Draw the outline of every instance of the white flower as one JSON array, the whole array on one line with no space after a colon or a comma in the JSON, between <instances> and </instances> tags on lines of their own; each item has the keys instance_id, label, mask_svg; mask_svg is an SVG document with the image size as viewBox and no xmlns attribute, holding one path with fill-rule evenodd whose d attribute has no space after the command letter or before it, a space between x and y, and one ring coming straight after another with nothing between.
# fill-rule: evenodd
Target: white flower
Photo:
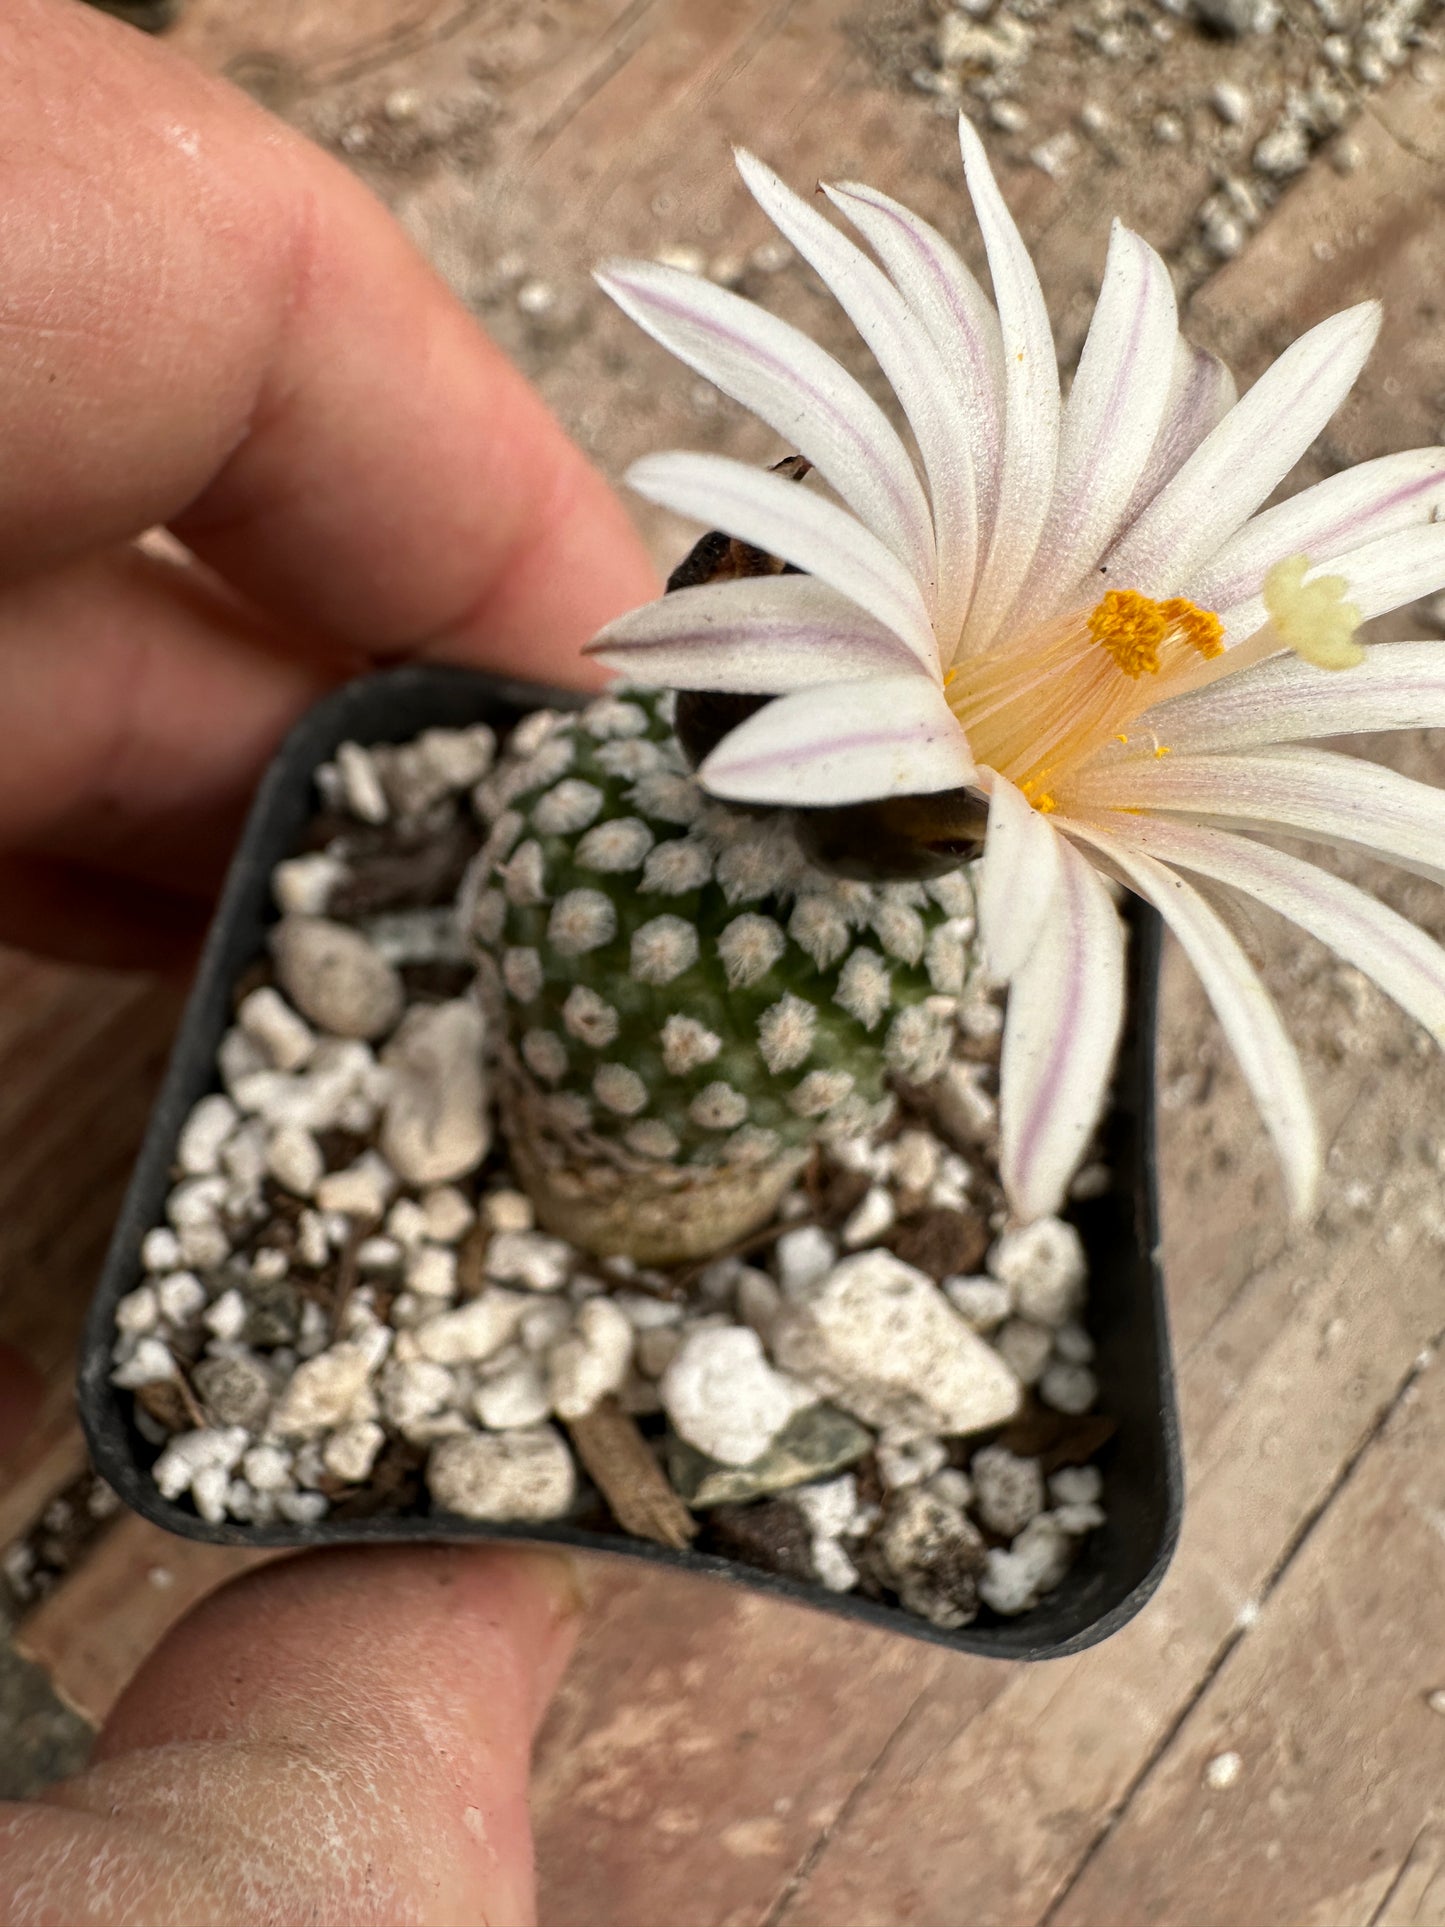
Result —
<instances>
[{"instance_id":1,"label":"white flower","mask_svg":"<svg viewBox=\"0 0 1445 1927\"><path fill-rule=\"evenodd\" d=\"M1068 400L1062 404L1051 332L1036 274L971 127L961 123L964 164L993 279L993 303L936 230L878 191L852 184L822 190L874 250L881 267L751 156L738 156L748 187L785 236L822 276L873 352L909 421L920 465L861 386L804 334L705 280L650 263L612 266L601 284L652 336L770 424L841 500L719 456L673 453L642 460L628 478L648 498L767 550L804 572L686 589L621 619L595 642L597 654L642 682L777 695L722 741L699 771L704 786L722 798L807 807L972 785L990 797L979 916L993 973L1011 985L1002 1063L1002 1164L1011 1200L1024 1218L1055 1210L1103 1103L1123 1012L1123 932L1101 872L1121 879L1162 911L1201 976L1272 1134L1295 1212L1308 1213L1320 1170L1320 1141L1298 1059L1256 971L1186 872L1262 900L1335 949L1445 1043L1445 953L1403 918L1332 874L1234 833L1240 827L1359 846L1445 882L1445 794L1362 760L1299 744L1338 733L1445 725L1445 642L1354 645L1354 625L1440 588L1445 571L1445 449L1414 450L1361 464L1267 510L1260 506L1315 439L1353 384L1379 330L1377 303L1328 318L1289 347L1240 401L1224 365L1181 339L1168 269L1142 239L1115 224L1098 303Z\"/></svg>"}]
</instances>

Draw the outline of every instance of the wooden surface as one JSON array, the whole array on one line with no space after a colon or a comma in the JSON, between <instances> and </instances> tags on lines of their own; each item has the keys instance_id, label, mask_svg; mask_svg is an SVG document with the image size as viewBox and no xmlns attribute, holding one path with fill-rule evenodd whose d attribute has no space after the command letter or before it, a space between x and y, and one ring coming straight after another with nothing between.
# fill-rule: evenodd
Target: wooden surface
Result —
<instances>
[{"instance_id":1,"label":"wooden surface","mask_svg":"<svg viewBox=\"0 0 1445 1927\"><path fill-rule=\"evenodd\" d=\"M1104 1648L1034 1669L971 1662L718 1588L597 1562L591 1625L539 1748L535 1804L546 1927L958 1927L959 1922L1172 1927L1442 1927L1445 1891L1445 1634L1445 1068L1400 1016L1312 945L1263 920L1253 937L1319 1093L1331 1149L1325 1210L1308 1234L1288 1233L1267 1151L1196 985L1169 956L1161 1063L1165 1245L1186 1433L1189 1497L1182 1546L1159 1597ZM767 439L641 342L592 295L586 273L599 255L680 245L747 252L765 232L725 168L731 139L754 145L801 185L815 172L860 173L968 234L950 127L860 23L928 12L817 0L569 0L534 8L380 0L197 0L176 43L205 65L230 71L359 166L606 466L669 444L766 453ZM1194 291L1191 321L1250 378L1288 334L1362 292L1385 297L1388 331L1359 391L1316 453L1316 466L1441 439L1445 404L1440 297L1445 255L1445 90L1424 58L1363 109L1352 173L1319 156L1237 258ZM177 1005L146 985L0 958L0 1335L23 1343L52 1375L63 1370ZM1189 237L1211 170L1194 148L1142 150L1084 150L1058 182L997 141L1005 190L1039 255L1066 349L1078 343L1113 208L1169 249L1187 286L1198 268ZM85 1585L35 1614L22 1636L72 1702L97 1717L182 1601L217 1581L228 1561L126 1522L107 1540ZM1445 937L1445 899L1432 887L1354 861L1342 866ZM768 276L768 302L853 351L796 265ZM1034 139L1075 112L1073 70L1033 82ZM1263 43L1209 54L1259 89L1283 85ZM1186 35L1162 60L1177 93L1203 86L1200 45ZM1445 777L1440 736L1395 745L1398 766ZM1121 90L1118 121L1148 124Z\"/></svg>"}]
</instances>

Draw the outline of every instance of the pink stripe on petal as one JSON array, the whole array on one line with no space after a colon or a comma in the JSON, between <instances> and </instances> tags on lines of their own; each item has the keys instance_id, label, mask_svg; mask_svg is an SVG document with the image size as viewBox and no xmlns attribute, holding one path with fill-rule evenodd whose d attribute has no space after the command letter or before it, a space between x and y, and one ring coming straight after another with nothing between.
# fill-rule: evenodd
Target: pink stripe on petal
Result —
<instances>
[{"instance_id":1,"label":"pink stripe on petal","mask_svg":"<svg viewBox=\"0 0 1445 1927\"><path fill-rule=\"evenodd\" d=\"M1353 385L1379 330L1379 303L1368 302L1334 316L1309 331L1280 356L1181 467L1104 560L1109 581L1153 595L1171 595L1208 560L1270 493L1318 434Z\"/></svg>"},{"instance_id":2,"label":"pink stripe on petal","mask_svg":"<svg viewBox=\"0 0 1445 1927\"><path fill-rule=\"evenodd\" d=\"M1299 1059L1265 988L1234 937L1193 886L1130 842L1127 823L1105 830L1089 820L1071 819L1070 830L1093 845L1140 894L1156 906L1181 944L1212 1003L1272 1139L1283 1173L1292 1214L1299 1221L1312 1213L1322 1162L1319 1132Z\"/></svg>"},{"instance_id":3,"label":"pink stripe on petal","mask_svg":"<svg viewBox=\"0 0 1445 1927\"><path fill-rule=\"evenodd\" d=\"M593 639L585 652L633 679L657 686L768 694L866 676L894 678L911 673L934 688L937 680L906 644L849 599L805 576L747 578L677 591L614 620Z\"/></svg>"},{"instance_id":4,"label":"pink stripe on petal","mask_svg":"<svg viewBox=\"0 0 1445 1927\"><path fill-rule=\"evenodd\" d=\"M744 299L701 278L651 262L621 262L594 277L605 292L649 334L691 368L770 424L790 449L805 454L859 516L909 568L920 583L932 580L935 540L927 498L901 439L863 388L806 335Z\"/></svg>"},{"instance_id":5,"label":"pink stripe on petal","mask_svg":"<svg viewBox=\"0 0 1445 1927\"><path fill-rule=\"evenodd\" d=\"M1407 729L1445 727L1445 640L1370 644L1364 661L1344 674L1319 669L1288 653L1188 694L1155 706L1139 722L1177 753L1224 753L1313 738Z\"/></svg>"},{"instance_id":6,"label":"pink stripe on petal","mask_svg":"<svg viewBox=\"0 0 1445 1927\"><path fill-rule=\"evenodd\" d=\"M1184 592L1203 607L1219 610L1258 595L1268 569L1284 558L1304 553L1317 568L1329 568L1332 561L1382 536L1430 520L1445 502L1445 448L1405 451L1352 467L1257 515L1187 584Z\"/></svg>"},{"instance_id":7,"label":"pink stripe on petal","mask_svg":"<svg viewBox=\"0 0 1445 1927\"><path fill-rule=\"evenodd\" d=\"M963 786L977 776L963 733L936 684L916 674L826 685L780 698L733 730L703 763L697 775L704 788L723 799L800 806L836 805Z\"/></svg>"},{"instance_id":8,"label":"pink stripe on petal","mask_svg":"<svg viewBox=\"0 0 1445 1927\"><path fill-rule=\"evenodd\" d=\"M1118 914L1101 879L1075 848L1058 838L1058 866L1055 890L1031 956L1013 978L1008 998L1000 1073L1001 1175L1015 1213L1025 1221L1057 1211L1102 1111L1112 1073L1124 1011L1124 933Z\"/></svg>"}]
</instances>

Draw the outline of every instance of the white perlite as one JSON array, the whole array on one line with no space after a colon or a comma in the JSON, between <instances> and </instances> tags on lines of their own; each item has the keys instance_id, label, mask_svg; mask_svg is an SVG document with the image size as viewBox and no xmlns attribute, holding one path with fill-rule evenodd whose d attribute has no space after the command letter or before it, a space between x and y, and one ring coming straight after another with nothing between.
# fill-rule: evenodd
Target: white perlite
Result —
<instances>
[{"instance_id":1,"label":"white perlite","mask_svg":"<svg viewBox=\"0 0 1445 1927\"><path fill-rule=\"evenodd\" d=\"M356 930L321 918L288 916L272 932L272 948L281 985L297 1009L315 1024L339 1037L373 1039L390 1030L402 1013L404 994L400 977Z\"/></svg>"},{"instance_id":2,"label":"white perlite","mask_svg":"<svg viewBox=\"0 0 1445 1927\"><path fill-rule=\"evenodd\" d=\"M1057 1218L1045 1218L1002 1234L988 1255L989 1273L1011 1289L1017 1309L1025 1317L1043 1326L1058 1327L1074 1316L1082 1304L1087 1265L1082 1243L1075 1227Z\"/></svg>"},{"instance_id":3,"label":"white perlite","mask_svg":"<svg viewBox=\"0 0 1445 1927\"><path fill-rule=\"evenodd\" d=\"M304 1067L314 1051L317 1039L311 1028L272 986L262 986L248 995L237 1008L237 1020L241 1030L260 1047L272 1068L293 1073Z\"/></svg>"},{"instance_id":4,"label":"white perlite","mask_svg":"<svg viewBox=\"0 0 1445 1927\"><path fill-rule=\"evenodd\" d=\"M489 1288L457 1309L438 1314L417 1327L414 1336L420 1357L442 1365L485 1360L512 1340L531 1301L525 1294Z\"/></svg>"},{"instance_id":5,"label":"white perlite","mask_svg":"<svg viewBox=\"0 0 1445 1927\"><path fill-rule=\"evenodd\" d=\"M1008 1421L1019 1408L1020 1384L998 1355L958 1317L932 1279L884 1250L874 1250L843 1260L810 1296L785 1308L775 1329L774 1354L780 1363L870 1425L891 1429L898 1439L932 1435L967 1435Z\"/></svg>"},{"instance_id":6,"label":"white perlite","mask_svg":"<svg viewBox=\"0 0 1445 1927\"><path fill-rule=\"evenodd\" d=\"M498 1231L490 1241L483 1261L487 1276L501 1283L520 1283L532 1291L547 1292L558 1290L565 1281L575 1256L574 1249L563 1240L535 1231Z\"/></svg>"},{"instance_id":7,"label":"white perlite","mask_svg":"<svg viewBox=\"0 0 1445 1927\"><path fill-rule=\"evenodd\" d=\"M431 1451L426 1474L429 1493L438 1507L472 1519L495 1521L541 1521L562 1517L570 1507L576 1490L573 1458L561 1435L549 1424L494 1434L463 1434L441 1440Z\"/></svg>"},{"instance_id":8,"label":"white perlite","mask_svg":"<svg viewBox=\"0 0 1445 1927\"><path fill-rule=\"evenodd\" d=\"M201 1176L215 1173L219 1167L222 1148L237 1126L239 1116L234 1104L223 1094L215 1093L200 1100L192 1110L179 1135L176 1150L176 1161L182 1171L190 1175Z\"/></svg>"},{"instance_id":9,"label":"white perlite","mask_svg":"<svg viewBox=\"0 0 1445 1927\"><path fill-rule=\"evenodd\" d=\"M577 1311L574 1330L555 1345L547 1359L551 1402L558 1416L568 1421L583 1418L605 1398L619 1391L627 1378L634 1347L633 1326L623 1311L605 1295L587 1299Z\"/></svg>"},{"instance_id":10,"label":"white perlite","mask_svg":"<svg viewBox=\"0 0 1445 1927\"><path fill-rule=\"evenodd\" d=\"M331 1347L300 1364L274 1406L269 1428L280 1437L311 1437L345 1422L388 1348L393 1334L384 1327L373 1326L360 1338Z\"/></svg>"},{"instance_id":11,"label":"white perlite","mask_svg":"<svg viewBox=\"0 0 1445 1927\"><path fill-rule=\"evenodd\" d=\"M482 1424L492 1431L506 1431L537 1425L550 1417L552 1408L545 1376L538 1361L528 1356L513 1356L482 1380L475 1392L472 1409Z\"/></svg>"},{"instance_id":12,"label":"white perlite","mask_svg":"<svg viewBox=\"0 0 1445 1927\"><path fill-rule=\"evenodd\" d=\"M382 1057L392 1080L381 1129L381 1150L403 1181L420 1185L442 1184L472 1171L491 1147L491 1122L483 1066L483 1021L476 1007L465 999L412 1009L400 1025Z\"/></svg>"},{"instance_id":13,"label":"white perlite","mask_svg":"<svg viewBox=\"0 0 1445 1927\"><path fill-rule=\"evenodd\" d=\"M1044 1474L1038 1460L1019 1456L999 1444L984 1448L975 1454L970 1467L978 1516L991 1531L1012 1538L1045 1508Z\"/></svg>"},{"instance_id":14,"label":"white perlite","mask_svg":"<svg viewBox=\"0 0 1445 1927\"><path fill-rule=\"evenodd\" d=\"M663 1374L659 1388L663 1405L677 1433L704 1454L724 1464L746 1465L763 1454L795 1413L817 1401L814 1391L771 1368L756 1333L745 1327L728 1325L692 1331L684 1340Z\"/></svg>"}]
</instances>

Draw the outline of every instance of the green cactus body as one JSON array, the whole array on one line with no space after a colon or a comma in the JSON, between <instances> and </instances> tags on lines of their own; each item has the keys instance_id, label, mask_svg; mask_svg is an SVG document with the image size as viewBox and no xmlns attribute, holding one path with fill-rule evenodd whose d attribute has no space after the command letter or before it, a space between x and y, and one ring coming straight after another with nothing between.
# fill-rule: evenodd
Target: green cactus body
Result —
<instances>
[{"instance_id":1,"label":"green cactus body","mask_svg":"<svg viewBox=\"0 0 1445 1927\"><path fill-rule=\"evenodd\" d=\"M628 689L571 714L538 713L521 725L479 799L492 824L471 890L469 919L483 959L483 986L502 1038L502 1112L515 1162L544 1222L592 1250L657 1263L704 1255L745 1234L768 1216L815 1141L877 1129L890 1110L889 1073L923 1083L946 1061L953 1009L972 969L973 898L962 871L926 883L870 884L832 878L803 859L786 812L741 811L710 800L695 782L672 733L672 694Z\"/></svg>"}]
</instances>

